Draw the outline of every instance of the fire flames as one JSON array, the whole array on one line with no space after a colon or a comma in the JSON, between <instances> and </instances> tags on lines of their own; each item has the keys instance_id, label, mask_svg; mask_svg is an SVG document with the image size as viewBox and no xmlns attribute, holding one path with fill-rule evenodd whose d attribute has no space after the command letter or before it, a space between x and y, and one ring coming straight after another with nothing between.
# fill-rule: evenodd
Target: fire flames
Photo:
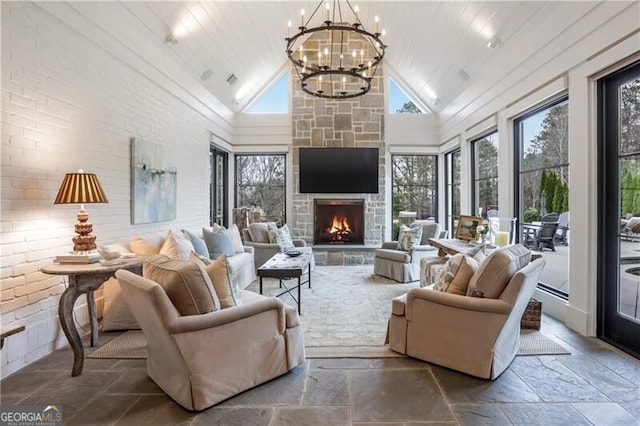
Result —
<instances>
[{"instance_id":1,"label":"fire flames","mask_svg":"<svg viewBox=\"0 0 640 426\"><path fill-rule=\"evenodd\" d=\"M340 241L344 239L352 232L351 228L348 222L346 217L340 217L334 216L331 225L328 230L329 233L333 235L333 239L336 241Z\"/></svg>"}]
</instances>

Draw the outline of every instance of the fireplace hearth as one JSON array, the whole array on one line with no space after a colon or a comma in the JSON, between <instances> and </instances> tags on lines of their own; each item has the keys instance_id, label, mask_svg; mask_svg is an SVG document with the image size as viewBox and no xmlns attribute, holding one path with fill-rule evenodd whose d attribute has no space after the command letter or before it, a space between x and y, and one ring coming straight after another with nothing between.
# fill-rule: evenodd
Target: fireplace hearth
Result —
<instances>
[{"instance_id":1,"label":"fireplace hearth","mask_svg":"<svg viewBox=\"0 0 640 426\"><path fill-rule=\"evenodd\" d=\"M314 244L364 244L365 225L364 222L364 199L314 199Z\"/></svg>"}]
</instances>

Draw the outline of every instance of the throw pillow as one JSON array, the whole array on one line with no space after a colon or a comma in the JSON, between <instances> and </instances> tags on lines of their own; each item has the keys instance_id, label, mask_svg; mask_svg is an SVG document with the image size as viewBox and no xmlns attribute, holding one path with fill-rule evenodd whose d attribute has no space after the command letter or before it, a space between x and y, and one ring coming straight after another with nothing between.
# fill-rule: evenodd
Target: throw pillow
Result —
<instances>
[{"instance_id":1,"label":"throw pillow","mask_svg":"<svg viewBox=\"0 0 640 426\"><path fill-rule=\"evenodd\" d=\"M289 249L293 249L295 247L291 238L288 226L285 224L280 228L270 229L270 239L280 246L281 250L284 251Z\"/></svg>"},{"instance_id":2,"label":"throw pillow","mask_svg":"<svg viewBox=\"0 0 640 426\"><path fill-rule=\"evenodd\" d=\"M178 259L187 260L190 252L194 250L194 247L190 240L181 232L169 230L159 253L173 259Z\"/></svg>"},{"instance_id":3,"label":"throw pillow","mask_svg":"<svg viewBox=\"0 0 640 426\"><path fill-rule=\"evenodd\" d=\"M272 244L276 244L277 242L276 231L277 233L278 228L275 222L267 222L268 236L268 242Z\"/></svg>"},{"instance_id":4,"label":"throw pillow","mask_svg":"<svg viewBox=\"0 0 640 426\"><path fill-rule=\"evenodd\" d=\"M203 234L206 245L208 249L210 259L216 259L223 255L232 256L235 254L227 229L222 228L217 232L213 232L203 227Z\"/></svg>"},{"instance_id":5,"label":"throw pillow","mask_svg":"<svg viewBox=\"0 0 640 426\"><path fill-rule=\"evenodd\" d=\"M157 255L162 247L163 241L163 237L159 236L135 236L130 238L129 244L131 252L132 252L138 255Z\"/></svg>"},{"instance_id":6,"label":"throw pillow","mask_svg":"<svg viewBox=\"0 0 640 426\"><path fill-rule=\"evenodd\" d=\"M244 249L242 239L238 228L236 224L232 224L228 229L229 234L234 252L237 253L243 253Z\"/></svg>"},{"instance_id":7,"label":"throw pillow","mask_svg":"<svg viewBox=\"0 0 640 426\"><path fill-rule=\"evenodd\" d=\"M157 255L149 258L143 263L143 276L154 281L163 287L169 298L181 315L196 315L219 310L220 303L210 279L207 273L202 267L191 261L171 259L163 255Z\"/></svg>"},{"instance_id":8,"label":"throw pillow","mask_svg":"<svg viewBox=\"0 0 640 426\"><path fill-rule=\"evenodd\" d=\"M467 295L477 297L493 298L494 299L500 297L504 289L515 273L530 262L531 254L530 250L520 244L516 244L495 250L483 261L478 269L471 279L468 288Z\"/></svg>"},{"instance_id":9,"label":"throw pillow","mask_svg":"<svg viewBox=\"0 0 640 426\"><path fill-rule=\"evenodd\" d=\"M219 298L222 309L235 306L242 305L241 292L236 275L231 273L227 257L223 255L205 266L205 270L212 282L216 292Z\"/></svg>"},{"instance_id":10,"label":"throw pillow","mask_svg":"<svg viewBox=\"0 0 640 426\"><path fill-rule=\"evenodd\" d=\"M200 236L193 232L187 230L183 230L183 233L188 237L192 244L195 252L199 255L204 256L208 258L209 254L208 249L205 242L203 237Z\"/></svg>"},{"instance_id":11,"label":"throw pillow","mask_svg":"<svg viewBox=\"0 0 640 426\"><path fill-rule=\"evenodd\" d=\"M466 251L465 254L471 257L479 263L481 263L486 257L484 248L485 249L486 245L485 244L481 244L479 245L474 247Z\"/></svg>"},{"instance_id":12,"label":"throw pillow","mask_svg":"<svg viewBox=\"0 0 640 426\"><path fill-rule=\"evenodd\" d=\"M203 256L199 254L194 251L192 251L189 256L188 260L194 262L198 264L204 268L208 265L211 264L212 260L208 256Z\"/></svg>"},{"instance_id":13,"label":"throw pillow","mask_svg":"<svg viewBox=\"0 0 640 426\"><path fill-rule=\"evenodd\" d=\"M422 227L412 228L407 227L406 225L401 225L400 232L398 240L398 249L408 252L412 250L415 245L419 245L422 237Z\"/></svg>"},{"instance_id":14,"label":"throw pillow","mask_svg":"<svg viewBox=\"0 0 640 426\"><path fill-rule=\"evenodd\" d=\"M479 266L478 262L472 258L462 253L458 253L450 258L445 265L443 271L433 289L440 291L460 295L466 295L469 282L472 277Z\"/></svg>"}]
</instances>

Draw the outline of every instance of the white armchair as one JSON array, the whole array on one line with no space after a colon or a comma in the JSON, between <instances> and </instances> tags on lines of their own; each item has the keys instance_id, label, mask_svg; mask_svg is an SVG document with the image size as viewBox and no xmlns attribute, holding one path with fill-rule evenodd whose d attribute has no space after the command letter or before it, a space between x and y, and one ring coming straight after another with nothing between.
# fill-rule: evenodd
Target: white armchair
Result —
<instances>
[{"instance_id":1,"label":"white armchair","mask_svg":"<svg viewBox=\"0 0 640 426\"><path fill-rule=\"evenodd\" d=\"M545 260L540 258L521 267L530 258L522 255L523 247L519 245L513 249L497 250L484 260L469 282L470 289L465 296L434 290L430 287L412 289L407 293L393 300L388 332L389 349L400 353L475 376L488 379L495 379L509 366L518 351L520 335L520 320L537 285ZM486 297L471 297L472 289L487 288Z\"/></svg>"},{"instance_id":2,"label":"white armchair","mask_svg":"<svg viewBox=\"0 0 640 426\"><path fill-rule=\"evenodd\" d=\"M399 250L397 241L387 242L383 242L382 247L374 252L374 274L386 277L402 283L417 281L420 277L420 260L426 257L433 257L437 256L438 250L427 242L429 238L446 238L448 231L441 231L440 225L431 221L415 221L413 227L416 223L422 225L422 237L419 245L415 245L410 251Z\"/></svg>"},{"instance_id":3,"label":"white armchair","mask_svg":"<svg viewBox=\"0 0 640 426\"><path fill-rule=\"evenodd\" d=\"M181 315L163 287L156 282L121 269L116 275L128 303L147 339L147 375L175 401L188 410L202 410L241 392L279 376L305 361L303 333L295 308L287 306L279 299L262 296L250 291L242 291L243 304L200 314ZM180 275L192 280L198 273L196 264L192 263L189 271L180 270Z\"/></svg>"}]
</instances>

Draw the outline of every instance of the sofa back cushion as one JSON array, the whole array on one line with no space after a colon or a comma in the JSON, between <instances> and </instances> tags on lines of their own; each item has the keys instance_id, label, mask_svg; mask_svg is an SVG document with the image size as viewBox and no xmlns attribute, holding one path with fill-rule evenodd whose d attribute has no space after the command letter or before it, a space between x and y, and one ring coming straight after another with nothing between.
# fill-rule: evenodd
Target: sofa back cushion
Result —
<instances>
[{"instance_id":1,"label":"sofa back cushion","mask_svg":"<svg viewBox=\"0 0 640 426\"><path fill-rule=\"evenodd\" d=\"M484 259L470 281L467 292L468 296L491 298L494 299L499 298L508 283L516 272L530 262L531 254L530 250L519 244L504 247L496 250Z\"/></svg>"},{"instance_id":2,"label":"sofa back cushion","mask_svg":"<svg viewBox=\"0 0 640 426\"><path fill-rule=\"evenodd\" d=\"M249 224L248 229L249 234L252 242L263 243L269 243L269 237L268 222L257 222Z\"/></svg>"},{"instance_id":3,"label":"sofa back cushion","mask_svg":"<svg viewBox=\"0 0 640 426\"><path fill-rule=\"evenodd\" d=\"M422 234L421 238L420 245L429 245L429 238L439 238L440 230L441 228L439 224L433 221L429 220L419 220L414 222L411 226L413 228L418 227L418 226L422 228Z\"/></svg>"},{"instance_id":4,"label":"sofa back cushion","mask_svg":"<svg viewBox=\"0 0 640 426\"><path fill-rule=\"evenodd\" d=\"M184 316L208 313L220 309L220 303L208 275L202 267L193 262L185 260L171 259L163 255L157 255L149 258L143 263L143 276L156 282L163 287L168 296L180 314Z\"/></svg>"}]
</instances>

